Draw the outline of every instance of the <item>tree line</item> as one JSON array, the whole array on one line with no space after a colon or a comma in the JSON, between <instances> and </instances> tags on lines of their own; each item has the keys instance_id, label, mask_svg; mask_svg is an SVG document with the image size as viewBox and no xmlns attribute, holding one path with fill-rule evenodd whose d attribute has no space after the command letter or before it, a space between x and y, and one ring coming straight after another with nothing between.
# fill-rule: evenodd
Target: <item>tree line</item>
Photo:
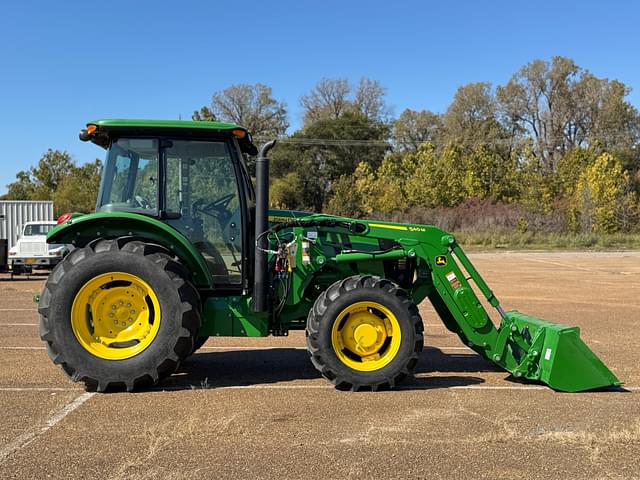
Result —
<instances>
[{"instance_id":1,"label":"tree line","mask_svg":"<svg viewBox=\"0 0 640 480\"><path fill-rule=\"evenodd\" d=\"M548 61L534 60L518 70L504 86L480 82L460 86L445 112L406 109L395 117L386 97L387 91L378 81L364 78L354 84L345 79L321 79L313 89L300 97L303 125L290 135L287 105L275 97L267 85L234 85L213 95L209 104L192 113L196 121L229 121L248 127L257 143L276 138L282 142L272 153L271 203L273 207L318 211L356 217L374 217L443 224L450 229L471 228L475 225L537 231L582 232L603 233L637 231L640 215L640 114L627 99L630 89L620 81L598 77L566 57L555 57ZM81 211L91 208L97 190L99 161L77 168L65 152L49 151L30 172L19 172L16 181L8 186L7 198L50 198ZM76 176L86 179L82 182L64 180Z\"/></svg>"}]
</instances>

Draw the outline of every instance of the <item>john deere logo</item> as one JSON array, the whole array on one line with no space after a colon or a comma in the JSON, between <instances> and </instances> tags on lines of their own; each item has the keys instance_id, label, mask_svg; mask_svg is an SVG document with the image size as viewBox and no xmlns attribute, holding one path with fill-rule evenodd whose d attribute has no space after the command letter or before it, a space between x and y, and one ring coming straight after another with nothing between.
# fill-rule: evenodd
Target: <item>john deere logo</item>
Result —
<instances>
[{"instance_id":1,"label":"john deere logo","mask_svg":"<svg viewBox=\"0 0 640 480\"><path fill-rule=\"evenodd\" d=\"M447 264L447 257L443 255L440 255L435 257L435 262L436 266L446 266Z\"/></svg>"}]
</instances>

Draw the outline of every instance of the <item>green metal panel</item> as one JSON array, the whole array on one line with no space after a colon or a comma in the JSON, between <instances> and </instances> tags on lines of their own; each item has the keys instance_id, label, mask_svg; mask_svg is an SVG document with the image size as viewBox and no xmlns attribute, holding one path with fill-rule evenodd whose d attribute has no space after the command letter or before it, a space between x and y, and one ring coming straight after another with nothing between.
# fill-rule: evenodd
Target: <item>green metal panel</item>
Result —
<instances>
[{"instance_id":1,"label":"green metal panel","mask_svg":"<svg viewBox=\"0 0 640 480\"><path fill-rule=\"evenodd\" d=\"M193 130L197 131L202 130L216 130L214 131L240 129L244 130L244 128L238 125L230 123L201 121L171 120L154 120L132 119L102 119L88 122L88 125L96 125L100 127L124 129L149 128L162 129L178 129Z\"/></svg>"},{"instance_id":2,"label":"green metal panel","mask_svg":"<svg viewBox=\"0 0 640 480\"><path fill-rule=\"evenodd\" d=\"M186 237L168 225L154 218L139 214L128 212L98 212L80 216L76 216L51 230L46 238L49 243L66 243L81 247L98 238L116 238L124 236L140 237L163 246L175 254L191 272L196 285L200 287L212 287L212 277L203 258Z\"/></svg>"},{"instance_id":3,"label":"green metal panel","mask_svg":"<svg viewBox=\"0 0 640 480\"><path fill-rule=\"evenodd\" d=\"M540 380L557 390L571 392L581 391L623 384L584 343L580 338L580 332L579 328L549 322L511 310L507 315L507 320L517 327L515 331L520 333L526 328L530 333L532 341L524 343L528 350L522 356L520 365L512 372L516 375L535 380Z\"/></svg>"},{"instance_id":4,"label":"green metal panel","mask_svg":"<svg viewBox=\"0 0 640 480\"><path fill-rule=\"evenodd\" d=\"M230 297L210 297L205 300L203 307L203 324L199 333L202 336L232 336L263 337L269 335L269 327L268 316L266 313L256 314L251 311L249 299L244 297L232 296Z\"/></svg>"}]
</instances>

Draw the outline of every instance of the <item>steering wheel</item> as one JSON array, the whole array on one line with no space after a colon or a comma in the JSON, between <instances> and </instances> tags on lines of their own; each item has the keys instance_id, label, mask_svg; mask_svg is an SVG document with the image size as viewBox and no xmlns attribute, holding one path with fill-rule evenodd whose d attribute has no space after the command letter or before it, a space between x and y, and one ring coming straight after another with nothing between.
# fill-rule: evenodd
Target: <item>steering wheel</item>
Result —
<instances>
[{"instance_id":1,"label":"steering wheel","mask_svg":"<svg viewBox=\"0 0 640 480\"><path fill-rule=\"evenodd\" d=\"M228 207L231 202L235 197L235 193L229 193L213 201L202 207L201 206L205 199L198 199L193 205L193 212L200 212L218 219L223 225L227 223L231 213Z\"/></svg>"},{"instance_id":2,"label":"steering wheel","mask_svg":"<svg viewBox=\"0 0 640 480\"><path fill-rule=\"evenodd\" d=\"M139 195L135 195L133 201L134 199L134 206L138 208L146 209L150 209L151 207L150 202L146 199L143 197Z\"/></svg>"}]
</instances>

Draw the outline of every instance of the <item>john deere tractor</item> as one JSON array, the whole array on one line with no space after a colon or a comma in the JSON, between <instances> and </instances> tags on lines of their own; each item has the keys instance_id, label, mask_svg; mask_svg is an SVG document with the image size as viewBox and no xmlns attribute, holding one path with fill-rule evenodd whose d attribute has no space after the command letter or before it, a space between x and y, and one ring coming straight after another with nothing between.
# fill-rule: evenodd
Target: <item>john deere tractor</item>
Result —
<instances>
[{"instance_id":1,"label":"john deere tractor","mask_svg":"<svg viewBox=\"0 0 640 480\"><path fill-rule=\"evenodd\" d=\"M452 235L434 226L392 223L268 209L268 152L276 142L266 143L258 153L247 130L237 125L209 122L119 120L102 120L89 123L79 136L107 150L95 213L63 215L48 236L49 243L72 244L76 247L52 272L39 299L41 334L52 360L76 381L95 391L145 388L170 375L211 336L261 337L286 334L291 330L305 330L309 358L321 375L341 389L372 390L393 388L412 373L423 348L423 325L417 305L427 297L446 326L474 351L519 378L542 382L559 391L579 391L622 384L579 338L579 329L552 323L514 311L505 311ZM255 190L245 164L245 155L257 156ZM493 322L477 295L498 311Z\"/></svg>"}]
</instances>

